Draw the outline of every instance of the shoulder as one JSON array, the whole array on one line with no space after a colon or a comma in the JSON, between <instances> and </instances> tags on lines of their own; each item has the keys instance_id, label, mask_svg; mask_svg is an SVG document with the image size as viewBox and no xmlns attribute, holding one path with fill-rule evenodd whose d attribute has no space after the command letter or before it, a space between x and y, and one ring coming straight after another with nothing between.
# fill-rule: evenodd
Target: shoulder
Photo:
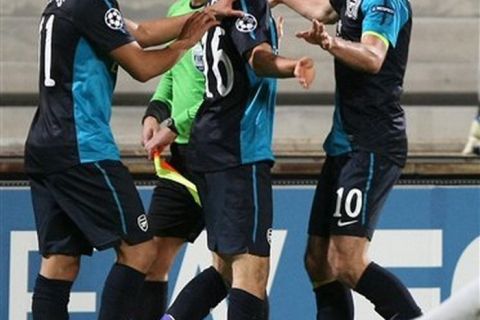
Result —
<instances>
[{"instance_id":1,"label":"shoulder","mask_svg":"<svg viewBox=\"0 0 480 320\"><path fill-rule=\"evenodd\" d=\"M187 5L189 5L190 0L177 0L169 7L167 12L167 16L173 16L184 7Z\"/></svg>"},{"instance_id":2,"label":"shoulder","mask_svg":"<svg viewBox=\"0 0 480 320\"><path fill-rule=\"evenodd\" d=\"M112 0L79 0L81 1L65 0L68 1L72 1L73 3L72 8L76 14L85 14L87 15L99 13L103 13L109 10L114 10L119 11L118 1Z\"/></svg>"},{"instance_id":3,"label":"shoulder","mask_svg":"<svg viewBox=\"0 0 480 320\"><path fill-rule=\"evenodd\" d=\"M341 13L341 10L345 3L345 0L328 0L328 1L333 9L339 14Z\"/></svg>"},{"instance_id":4,"label":"shoulder","mask_svg":"<svg viewBox=\"0 0 480 320\"><path fill-rule=\"evenodd\" d=\"M250 14L263 12L267 10L269 8L267 2L268 1L248 0L239 0L234 3L235 10L236 9L238 9Z\"/></svg>"},{"instance_id":5,"label":"shoulder","mask_svg":"<svg viewBox=\"0 0 480 320\"><path fill-rule=\"evenodd\" d=\"M408 0L363 0L361 7L365 14L368 11L377 12L377 11L394 14L395 13L403 13L403 11L410 12L410 4Z\"/></svg>"}]
</instances>

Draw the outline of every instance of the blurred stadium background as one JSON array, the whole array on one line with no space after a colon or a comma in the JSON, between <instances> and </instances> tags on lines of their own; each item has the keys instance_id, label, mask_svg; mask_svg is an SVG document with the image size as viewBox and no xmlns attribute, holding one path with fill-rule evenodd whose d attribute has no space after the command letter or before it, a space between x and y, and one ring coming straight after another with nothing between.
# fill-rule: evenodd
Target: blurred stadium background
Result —
<instances>
[{"instance_id":1,"label":"blurred stadium background","mask_svg":"<svg viewBox=\"0 0 480 320\"><path fill-rule=\"evenodd\" d=\"M434 268L409 272L402 263L393 264L393 269L408 283L414 283L413 287L439 287L437 295L425 295L422 302L427 309L435 307L455 290L454 271L460 256L473 249L459 286L470 278L479 277L480 157L464 157L460 153L466 140L471 122L479 104L479 27L480 5L478 0L413 0L414 20L409 65L406 73L403 102L407 116L410 156L401 181L384 211L405 212L405 218L415 225L404 224L404 230L431 230L418 238L410 238L407 244L420 245L419 253L427 255L426 261L441 259L435 263L417 266ZM28 291L31 291L32 279L38 265L38 257L27 253L36 247L27 187L22 168L23 143L37 103L37 41L39 16L47 0L0 0L0 319L25 320L29 306ZM286 55L309 55L316 59L317 79L311 91L304 91L292 80L280 81L275 131L274 148L278 158L274 171L277 183L291 187L276 187L276 206L279 224L289 231L295 230L293 254L288 256L299 261L280 259L278 273L272 282L272 319L279 319L284 309L300 308L305 311L305 319L313 319L313 299L308 291L308 283L282 287L276 282L292 281L290 269L301 275L298 281L307 282L301 263L312 185L325 157L321 145L330 128L333 108L334 79L332 57L295 39L295 32L309 27L309 23L285 8L276 8L273 14L285 16L285 36L281 42L281 53ZM147 103L159 79L143 84L135 82L121 70L116 88L112 127L125 161L141 185L151 185L154 180L152 165L146 159L140 144L140 121ZM93 281L86 270L81 278L78 291L72 299L73 309L78 311L71 319L94 319L96 296L85 292L100 290L95 282L101 282L105 272L102 262L112 258L104 254L88 262L84 269L99 267ZM171 2L170 0L119 0L124 15L136 21L163 16ZM191 261L188 250L182 256L172 279L180 278L187 262L200 266L209 261L194 255ZM393 238L399 241L400 234L379 235L376 252L406 249L401 242L382 248L380 238ZM447 223L456 223L455 215L465 214L463 223L453 230L468 235L460 242L461 237L445 236L452 232ZM299 299L283 302L284 293L275 293L279 286L290 295L293 287L304 291ZM405 221L386 218L380 226L392 231ZM283 215L291 215L291 210L303 210L300 221L294 221L294 228ZM146 202L152 187L140 187ZM377 319L369 310L359 319ZM428 243L422 252L422 244L410 239L419 239ZM416 211L415 218L408 213L422 207L425 211ZM437 223L440 211L445 225ZM296 199L299 184L304 192ZM221 310L212 319L222 320ZM431 250L435 243L440 246L436 253ZM438 241L435 229L443 235ZM286 233L277 235L285 241ZM290 268L282 269L282 263ZM400 186L407 184L413 189Z\"/></svg>"}]
</instances>

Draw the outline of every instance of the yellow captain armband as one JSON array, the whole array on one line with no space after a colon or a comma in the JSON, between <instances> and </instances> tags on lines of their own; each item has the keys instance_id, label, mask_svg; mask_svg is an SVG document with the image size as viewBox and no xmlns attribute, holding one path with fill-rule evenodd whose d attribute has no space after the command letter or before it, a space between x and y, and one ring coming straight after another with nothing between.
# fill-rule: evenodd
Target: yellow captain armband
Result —
<instances>
[{"instance_id":1,"label":"yellow captain armband","mask_svg":"<svg viewBox=\"0 0 480 320\"><path fill-rule=\"evenodd\" d=\"M154 160L155 170L158 177L176 182L186 187L189 192L192 196L195 202L201 207L201 204L197 189L194 183L193 183L182 175L164 160L160 156L160 152L154 152Z\"/></svg>"},{"instance_id":2,"label":"yellow captain armband","mask_svg":"<svg viewBox=\"0 0 480 320\"><path fill-rule=\"evenodd\" d=\"M372 31L366 31L362 33L362 38L366 35L372 35L380 39L385 45L388 50L390 42L389 44L388 38L387 40L383 35L382 35L376 32Z\"/></svg>"}]
</instances>

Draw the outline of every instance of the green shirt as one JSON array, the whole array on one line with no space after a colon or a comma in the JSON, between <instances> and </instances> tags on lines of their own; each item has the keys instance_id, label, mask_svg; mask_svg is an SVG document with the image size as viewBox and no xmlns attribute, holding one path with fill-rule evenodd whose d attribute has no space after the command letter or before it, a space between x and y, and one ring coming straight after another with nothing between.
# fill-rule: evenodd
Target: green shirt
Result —
<instances>
[{"instance_id":1,"label":"green shirt","mask_svg":"<svg viewBox=\"0 0 480 320\"><path fill-rule=\"evenodd\" d=\"M199 43L187 52L175 66L163 75L151 100L163 102L170 108L171 116L174 120L178 135L175 142L181 144L188 144L192 124L198 109L203 101L205 86L205 78L203 74L203 49ZM177 0L169 9L167 16L178 16L199 10L200 8L192 8L190 4L190 0Z\"/></svg>"}]
</instances>

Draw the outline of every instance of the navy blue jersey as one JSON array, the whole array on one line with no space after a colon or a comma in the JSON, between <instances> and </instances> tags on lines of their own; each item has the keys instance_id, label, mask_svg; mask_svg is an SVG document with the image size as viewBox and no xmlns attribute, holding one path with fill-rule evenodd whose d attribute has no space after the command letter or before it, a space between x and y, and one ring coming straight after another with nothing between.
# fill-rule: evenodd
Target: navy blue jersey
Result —
<instances>
[{"instance_id":1,"label":"navy blue jersey","mask_svg":"<svg viewBox=\"0 0 480 320\"><path fill-rule=\"evenodd\" d=\"M112 96L116 80L117 66L109 56L109 52L135 39L125 30L124 22L115 0L57 0L49 2L41 17L40 26L40 52L39 103L26 143L25 154L25 163L27 172L42 172L47 173L63 170L78 164L104 160L119 160L119 151L114 141L110 126Z\"/></svg>"},{"instance_id":2,"label":"navy blue jersey","mask_svg":"<svg viewBox=\"0 0 480 320\"><path fill-rule=\"evenodd\" d=\"M412 21L410 3L406 0L331 0L331 4L340 17L337 27L337 36L349 41L360 42L363 34L374 34L384 41L388 46L388 51L384 62L378 74L369 74L352 68L339 60L335 59L336 94L334 124L331 132L324 145L327 154L334 156L354 150L363 150L383 154L403 167L406 159L407 144L404 112L399 102L402 91L403 82L407 61Z\"/></svg>"},{"instance_id":3,"label":"navy blue jersey","mask_svg":"<svg viewBox=\"0 0 480 320\"><path fill-rule=\"evenodd\" d=\"M220 25L210 30L203 39L206 85L204 101L197 114L192 130L188 156L188 164L194 171L214 171L249 163L265 160L274 160L271 148L274 108L276 93L276 79L257 77L247 60L249 51L263 42L269 43L276 50L277 37L274 23L266 0L239 0L234 3L235 8L247 12L243 18L225 18Z\"/></svg>"}]
</instances>

